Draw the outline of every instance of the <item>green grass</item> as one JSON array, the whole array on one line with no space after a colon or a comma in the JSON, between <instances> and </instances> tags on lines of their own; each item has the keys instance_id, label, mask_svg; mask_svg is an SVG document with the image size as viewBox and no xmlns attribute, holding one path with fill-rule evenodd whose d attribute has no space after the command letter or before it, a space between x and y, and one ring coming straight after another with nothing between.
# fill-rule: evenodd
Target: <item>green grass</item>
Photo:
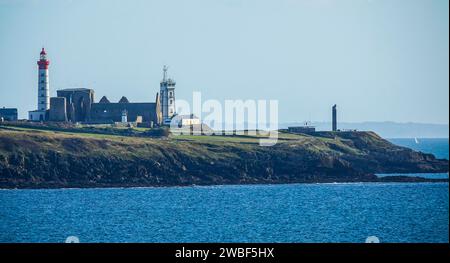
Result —
<instances>
[{"instance_id":1,"label":"green grass","mask_svg":"<svg viewBox=\"0 0 450 263\"><path fill-rule=\"evenodd\" d=\"M209 142L224 142L247 143L259 143L259 140L263 138L267 138L267 136L257 134L253 135L213 135L209 136L205 135L171 135L170 139L177 141L186 141ZM16 126L12 126L4 127L10 130L22 131L39 132L43 132L49 134L65 134L73 136L82 136L92 138L98 138L102 139L109 138L115 138L119 139L124 137L129 138L130 136L107 134L102 133L98 133L98 130L103 128L97 127L97 132L92 132L87 129L94 127L89 125L79 127L77 132L56 130L42 129L38 127L34 128ZM304 138L304 136L291 134L279 133L279 140L295 140L299 139ZM131 129L141 132L146 132L150 130L149 128L143 128L137 127ZM113 128L104 126L105 129L129 129L124 127L115 127ZM131 137L134 139L135 137Z\"/></svg>"},{"instance_id":2,"label":"green grass","mask_svg":"<svg viewBox=\"0 0 450 263\"><path fill-rule=\"evenodd\" d=\"M193 135L172 135L170 138L174 140L183 141L207 142L225 142L246 143L259 143L259 138L240 136L229 136L219 135L209 136L203 135L199 136Z\"/></svg>"},{"instance_id":3,"label":"green grass","mask_svg":"<svg viewBox=\"0 0 450 263\"><path fill-rule=\"evenodd\" d=\"M244 151L255 151L259 145L260 139L268 137L260 134L242 135L215 135L211 136L201 135L170 135L168 139L155 138L149 137L141 137L107 134L98 133L98 128L96 132L84 131L81 127L78 132L45 129L14 126L0 126L0 132L4 132L9 131L11 136L29 135L44 138L53 138L58 139L53 141L44 139L35 139L35 143L41 141L42 147L50 149L53 142L62 152L66 147L55 141L82 138L105 141L101 143L94 141L87 141L84 154L92 153L110 155L116 154L133 156L137 157L156 153L151 147L171 150L175 149L180 150L192 156L200 156L203 154L216 155L214 152L224 150L220 147L229 147ZM352 140L341 138L336 136L332 138L280 132L279 131L277 145L286 145L293 148L300 147L316 153L330 153L339 155L346 153L359 155L364 153L356 148L351 146ZM233 154L223 152L212 158L222 158ZM145 128L133 128L143 133L151 129ZM363 139L371 140L370 134ZM107 151L102 148L108 148ZM211 151L211 147L215 148ZM200 148L198 144L202 145Z\"/></svg>"},{"instance_id":4,"label":"green grass","mask_svg":"<svg viewBox=\"0 0 450 263\"><path fill-rule=\"evenodd\" d=\"M126 136L114 135L97 133L87 132L89 131L84 132L80 130L80 132L60 131L56 131L44 129L35 128L21 127L6 127L7 130L16 131L32 132L37 133L42 133L50 135L53 134L63 134L73 136L81 136L93 138L119 138L128 137Z\"/></svg>"}]
</instances>

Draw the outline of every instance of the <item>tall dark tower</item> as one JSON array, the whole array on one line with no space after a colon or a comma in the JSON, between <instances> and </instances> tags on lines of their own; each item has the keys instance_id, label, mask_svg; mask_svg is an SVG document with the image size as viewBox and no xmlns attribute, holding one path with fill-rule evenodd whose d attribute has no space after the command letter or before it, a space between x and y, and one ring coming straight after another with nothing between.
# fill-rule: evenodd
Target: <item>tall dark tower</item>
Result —
<instances>
[{"instance_id":1,"label":"tall dark tower","mask_svg":"<svg viewBox=\"0 0 450 263\"><path fill-rule=\"evenodd\" d=\"M336 105L337 104L333 105L332 110L332 131L337 131L337 112Z\"/></svg>"}]
</instances>

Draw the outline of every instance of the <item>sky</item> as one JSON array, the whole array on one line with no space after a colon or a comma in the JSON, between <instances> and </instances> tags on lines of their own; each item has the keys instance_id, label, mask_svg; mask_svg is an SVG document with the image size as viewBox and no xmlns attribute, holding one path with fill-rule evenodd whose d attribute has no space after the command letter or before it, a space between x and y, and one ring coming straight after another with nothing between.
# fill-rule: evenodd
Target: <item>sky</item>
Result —
<instances>
[{"instance_id":1,"label":"sky","mask_svg":"<svg viewBox=\"0 0 450 263\"><path fill-rule=\"evenodd\" d=\"M124 95L132 102L154 101L162 75L162 65L169 65L169 75L176 80L176 99L192 100L193 91L200 91L203 99L215 99L221 101L229 99L273 99L279 101L279 122L310 121L329 121L331 117L331 105L337 104L341 121L349 122L382 121L436 123L449 124L449 1L445 0L192 0L148 0L144 1L122 0L65 0L0 0L0 91L0 107L17 107L21 118L27 118L27 111L37 108L37 62L42 46L46 49L51 63L49 68L51 96L55 96L57 89L80 87L94 89L97 102L104 94L112 101L117 101Z\"/></svg>"}]
</instances>

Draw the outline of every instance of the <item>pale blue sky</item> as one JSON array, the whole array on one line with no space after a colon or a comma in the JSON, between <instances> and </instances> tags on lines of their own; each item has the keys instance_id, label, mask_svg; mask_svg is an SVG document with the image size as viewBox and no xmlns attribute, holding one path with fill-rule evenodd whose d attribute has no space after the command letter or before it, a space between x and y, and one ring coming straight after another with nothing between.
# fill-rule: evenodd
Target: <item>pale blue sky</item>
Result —
<instances>
[{"instance_id":1,"label":"pale blue sky","mask_svg":"<svg viewBox=\"0 0 450 263\"><path fill-rule=\"evenodd\" d=\"M381 121L448 123L449 105L449 2L445 0L264 0L117 1L48 1L0 0L0 106L19 108L20 117L25 118L28 110L36 109L37 69L36 62L42 45L47 49L50 60L50 80L51 94L56 96L56 88L85 87L95 89L97 101L104 95L116 102L123 94L131 101L153 101L158 90L164 63L170 66L169 73L177 82L177 98L190 100L194 91L202 91L204 99L279 99L279 121L329 121L331 104L338 103L340 120L348 122Z\"/></svg>"}]
</instances>

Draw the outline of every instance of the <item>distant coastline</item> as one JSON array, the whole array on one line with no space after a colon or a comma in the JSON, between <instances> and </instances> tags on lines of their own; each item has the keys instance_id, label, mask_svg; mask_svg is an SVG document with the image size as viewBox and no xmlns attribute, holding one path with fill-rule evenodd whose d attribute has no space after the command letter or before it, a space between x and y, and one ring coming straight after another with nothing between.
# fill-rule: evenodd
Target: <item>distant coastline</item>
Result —
<instances>
[{"instance_id":1,"label":"distant coastline","mask_svg":"<svg viewBox=\"0 0 450 263\"><path fill-rule=\"evenodd\" d=\"M338 126L342 129L354 129L362 131L374 131L382 137L385 138L449 138L449 124L417 123L412 122L402 123L385 121L387 122L357 122L353 123L349 122L340 122ZM313 122L312 125L315 125L318 130L328 130L332 123L326 122ZM280 128L285 128L285 127L298 125L301 123L293 122L280 123Z\"/></svg>"},{"instance_id":2,"label":"distant coastline","mask_svg":"<svg viewBox=\"0 0 450 263\"><path fill-rule=\"evenodd\" d=\"M405 123L388 121L382 122L369 121L367 122L339 122L339 129L346 130L372 131L384 138L449 138L449 124L422 123L406 122ZM315 127L319 131L326 131L330 130L332 125L331 122L306 122L310 125ZM305 124L305 122L280 122L277 128L284 129L293 126L301 126ZM252 126L256 127L255 123L251 125L243 122L242 127ZM228 125L221 124L226 127Z\"/></svg>"}]
</instances>

